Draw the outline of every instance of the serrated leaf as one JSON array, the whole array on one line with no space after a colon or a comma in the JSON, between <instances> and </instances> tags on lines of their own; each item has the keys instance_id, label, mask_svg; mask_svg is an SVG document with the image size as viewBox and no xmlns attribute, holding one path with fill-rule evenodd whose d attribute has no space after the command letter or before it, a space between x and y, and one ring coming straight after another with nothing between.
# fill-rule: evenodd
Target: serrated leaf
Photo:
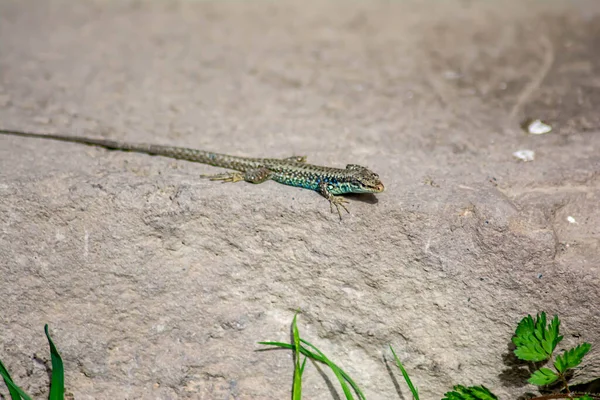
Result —
<instances>
[{"instance_id":1,"label":"serrated leaf","mask_svg":"<svg viewBox=\"0 0 600 400\"><path fill-rule=\"evenodd\" d=\"M521 360L537 362L549 359L557 345L561 341L563 337L559 335L559 331L560 321L556 315L546 328L546 314L543 312L536 316L535 320L529 315L521 320L518 325L512 340L516 347L514 354Z\"/></svg>"},{"instance_id":2,"label":"serrated leaf","mask_svg":"<svg viewBox=\"0 0 600 400\"><path fill-rule=\"evenodd\" d=\"M476 386L466 387L461 385L457 385L453 387L453 391L445 393L444 395L445 397L441 400L497 400L498 398L484 386Z\"/></svg>"},{"instance_id":3,"label":"serrated leaf","mask_svg":"<svg viewBox=\"0 0 600 400\"><path fill-rule=\"evenodd\" d=\"M565 352L557 357L554 365L557 370L562 374L568 369L577 367L581 362L583 357L588 353L591 348L591 344L587 343L583 343Z\"/></svg>"},{"instance_id":4,"label":"serrated leaf","mask_svg":"<svg viewBox=\"0 0 600 400\"><path fill-rule=\"evenodd\" d=\"M512 339L512 341L517 347L524 343L522 338L532 333L534 328L534 322L532 317L529 315L523 318L519 323L516 329L515 334Z\"/></svg>"},{"instance_id":5,"label":"serrated leaf","mask_svg":"<svg viewBox=\"0 0 600 400\"><path fill-rule=\"evenodd\" d=\"M539 343L536 342L534 337L528 344L525 340L522 345L514 350L514 354L521 360L530 361L536 362L545 360L551 357L544 350Z\"/></svg>"},{"instance_id":6,"label":"serrated leaf","mask_svg":"<svg viewBox=\"0 0 600 400\"><path fill-rule=\"evenodd\" d=\"M540 386L544 386L550 384L554 382L558 379L558 375L555 372L548 368L541 368L535 371L528 380L529 383Z\"/></svg>"},{"instance_id":7,"label":"serrated leaf","mask_svg":"<svg viewBox=\"0 0 600 400\"><path fill-rule=\"evenodd\" d=\"M562 341L563 337L559 335L560 320L559 319L557 315L555 315L551 323L550 324L549 330L551 333L552 341L552 345L550 349L549 347L549 353L551 354L554 350L560 341Z\"/></svg>"}]
</instances>

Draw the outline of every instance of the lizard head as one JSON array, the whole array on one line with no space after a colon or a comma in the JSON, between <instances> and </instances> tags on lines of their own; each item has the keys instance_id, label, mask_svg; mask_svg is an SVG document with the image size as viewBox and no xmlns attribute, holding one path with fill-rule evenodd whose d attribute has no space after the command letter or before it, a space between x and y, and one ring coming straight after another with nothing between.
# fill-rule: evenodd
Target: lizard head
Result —
<instances>
[{"instance_id":1,"label":"lizard head","mask_svg":"<svg viewBox=\"0 0 600 400\"><path fill-rule=\"evenodd\" d=\"M346 169L349 173L350 178L347 183L350 185L350 192L355 193L379 193L384 191L384 186L377 174L362 166L353 164L347 164Z\"/></svg>"}]
</instances>

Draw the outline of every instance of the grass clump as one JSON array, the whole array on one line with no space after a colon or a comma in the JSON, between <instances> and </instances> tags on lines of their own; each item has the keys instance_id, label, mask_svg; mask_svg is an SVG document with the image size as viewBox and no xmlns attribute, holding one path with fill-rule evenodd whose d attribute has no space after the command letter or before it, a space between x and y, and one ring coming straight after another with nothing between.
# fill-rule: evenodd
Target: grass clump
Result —
<instances>
[{"instance_id":1,"label":"grass clump","mask_svg":"<svg viewBox=\"0 0 600 400\"><path fill-rule=\"evenodd\" d=\"M294 378L292 390L292 399L297 400L301 399L301 381L307 358L326 365L330 368L337 378L347 399L354 399L353 392L358 396L358 399L365 400L365 396L350 376L329 359L316 347L307 341L301 338L299 332L296 321L297 319L297 313L292 321L292 332L293 344L280 342L268 341L259 342L259 344L274 346L279 348L290 349L294 351ZM300 362L301 356L305 356L301 364Z\"/></svg>"}]
</instances>

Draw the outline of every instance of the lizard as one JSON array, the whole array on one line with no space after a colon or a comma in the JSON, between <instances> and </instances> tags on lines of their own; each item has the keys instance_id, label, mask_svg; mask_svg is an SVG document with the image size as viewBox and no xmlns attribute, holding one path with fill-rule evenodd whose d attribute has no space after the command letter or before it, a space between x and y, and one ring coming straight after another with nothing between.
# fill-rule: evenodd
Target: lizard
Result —
<instances>
[{"instance_id":1,"label":"lizard","mask_svg":"<svg viewBox=\"0 0 600 400\"><path fill-rule=\"evenodd\" d=\"M1 129L0 134L32 138L40 138L75 143L104 148L110 150L140 153L207 164L212 166L230 169L235 171L212 175L202 175L214 181L231 182L244 181L257 184L270 180L286 185L308 189L316 191L329 201L331 213L335 207L341 221L342 217L341 208L350 213L346 206L348 201L339 195L351 193L379 193L384 191L384 186L378 175L365 167L354 164L348 164L344 169L308 164L305 156L294 156L280 159L272 158L265 158L243 157L181 147L151 144L125 142L106 139L56 134L47 134Z\"/></svg>"}]
</instances>

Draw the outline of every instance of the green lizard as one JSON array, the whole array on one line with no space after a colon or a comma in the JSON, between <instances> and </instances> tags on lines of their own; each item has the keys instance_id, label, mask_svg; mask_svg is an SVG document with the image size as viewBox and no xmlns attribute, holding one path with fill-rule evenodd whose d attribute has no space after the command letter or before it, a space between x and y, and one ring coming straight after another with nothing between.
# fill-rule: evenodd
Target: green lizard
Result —
<instances>
[{"instance_id":1,"label":"green lizard","mask_svg":"<svg viewBox=\"0 0 600 400\"><path fill-rule=\"evenodd\" d=\"M34 138L42 138L102 147L111 150L125 151L149 154L190 161L234 170L237 172L229 172L215 175L205 176L213 180L220 180L226 182L233 182L244 181L258 184L270 179L283 184L317 191L329 201L332 213L335 206L341 220L342 217L340 207L349 213L345 205L348 201L338 195L350 193L379 193L384 190L384 186L377 174L364 167L353 164L348 164L345 169L327 167L308 164L305 156L296 156L280 159L241 157L179 147L148 144L140 144L76 136L49 134L43 134L0 129L0 134Z\"/></svg>"}]
</instances>

